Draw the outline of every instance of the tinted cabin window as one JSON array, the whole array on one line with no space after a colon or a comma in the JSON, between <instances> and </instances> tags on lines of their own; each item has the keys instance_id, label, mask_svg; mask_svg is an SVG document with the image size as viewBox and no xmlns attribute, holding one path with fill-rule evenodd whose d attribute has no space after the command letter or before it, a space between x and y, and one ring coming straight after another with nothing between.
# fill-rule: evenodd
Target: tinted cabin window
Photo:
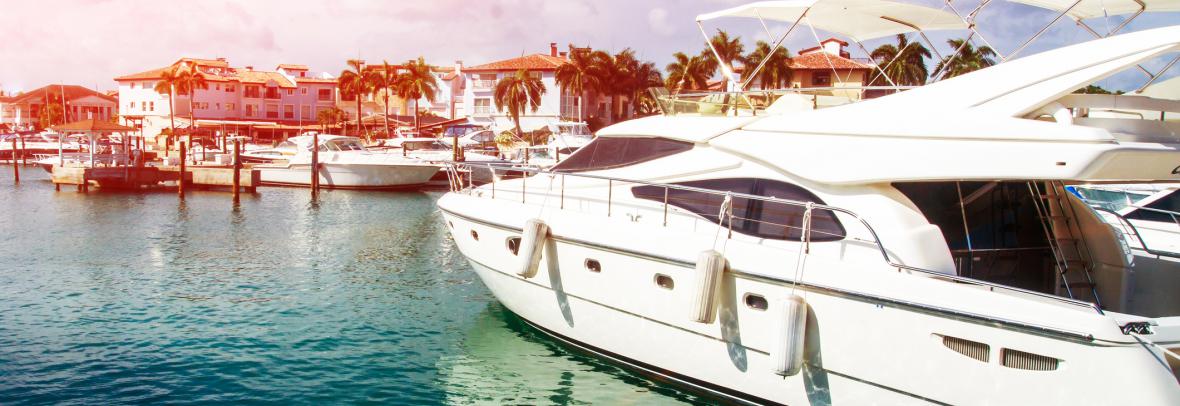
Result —
<instances>
[{"instance_id":1,"label":"tinted cabin window","mask_svg":"<svg viewBox=\"0 0 1180 406\"><path fill-rule=\"evenodd\" d=\"M648 161L693 149L693 144L686 142L657 138L595 138L595 139L558 164L553 167L553 171L570 172L601 170L627 166Z\"/></svg>"},{"instance_id":2,"label":"tinted cabin window","mask_svg":"<svg viewBox=\"0 0 1180 406\"><path fill-rule=\"evenodd\" d=\"M800 241L802 222L805 211L803 206L733 197L733 231L753 236L770 239ZM771 180L752 178L730 178L676 183L679 185L725 192L732 192L803 202L824 203L812 193L796 185ZM668 204L690 211L711 221L728 226L728 221L722 224L717 216L725 196L693 191L668 189ZM811 241L835 241L845 238L845 231L835 214L826 210L813 210ZM663 203L665 188L658 186L638 186L631 189L634 197Z\"/></svg>"},{"instance_id":3,"label":"tinted cabin window","mask_svg":"<svg viewBox=\"0 0 1180 406\"><path fill-rule=\"evenodd\" d=\"M1170 194L1143 206L1150 209L1161 210L1173 212L1180 212L1180 193L1174 192ZM1173 222L1175 221L1170 214L1163 212L1151 210L1146 210L1141 208L1132 211L1126 215L1127 218L1132 219L1161 222Z\"/></svg>"}]
</instances>

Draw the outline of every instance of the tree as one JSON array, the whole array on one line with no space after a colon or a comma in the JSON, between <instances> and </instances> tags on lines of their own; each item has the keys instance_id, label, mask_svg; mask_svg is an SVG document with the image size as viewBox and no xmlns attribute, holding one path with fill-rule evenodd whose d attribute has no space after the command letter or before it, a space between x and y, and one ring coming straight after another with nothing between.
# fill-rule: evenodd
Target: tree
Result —
<instances>
[{"instance_id":1,"label":"tree","mask_svg":"<svg viewBox=\"0 0 1180 406\"><path fill-rule=\"evenodd\" d=\"M347 61L348 68L342 71L338 80L339 87L342 94L342 98L355 97L357 110L356 127L357 135L362 134L362 97L371 92L371 85L368 81L364 73L364 61L355 59L351 59Z\"/></svg>"},{"instance_id":2,"label":"tree","mask_svg":"<svg viewBox=\"0 0 1180 406\"><path fill-rule=\"evenodd\" d=\"M765 59L767 60L756 74L762 89L776 89L789 87L793 73L790 67L791 60L789 56L789 52L786 48L780 47L771 54L771 45L764 41L757 41L755 49L741 60L747 69L747 73L753 74L752 69L756 68Z\"/></svg>"},{"instance_id":3,"label":"tree","mask_svg":"<svg viewBox=\"0 0 1180 406\"><path fill-rule=\"evenodd\" d=\"M628 94L627 80L632 76L631 69L638 64L632 49L627 48L613 55L604 51L594 51L591 57L594 61L592 71L597 78L596 91L610 98L610 121L613 122L617 120L618 96Z\"/></svg>"},{"instance_id":4,"label":"tree","mask_svg":"<svg viewBox=\"0 0 1180 406\"><path fill-rule=\"evenodd\" d=\"M665 81L665 86L669 88L673 93L678 93L682 90L690 90L707 89L709 73L708 75L706 63L700 55L690 57L680 51L673 55L674 61L666 66L668 76Z\"/></svg>"},{"instance_id":5,"label":"tree","mask_svg":"<svg viewBox=\"0 0 1180 406\"><path fill-rule=\"evenodd\" d=\"M730 37L726 31L718 30L716 35L710 38L701 54L704 59L706 72L708 77L713 76L720 67L719 62L723 63L727 68L732 70L734 66L734 62L743 60L744 45L740 42L740 37ZM726 91L728 90L729 77L723 70L722 75L722 89ZM715 49L716 54L712 53Z\"/></svg>"},{"instance_id":6,"label":"tree","mask_svg":"<svg viewBox=\"0 0 1180 406\"><path fill-rule=\"evenodd\" d=\"M326 127L330 125L342 125L343 122L347 121L347 113L337 107L334 106L320 111L317 114L317 122L324 127L326 133Z\"/></svg>"},{"instance_id":7,"label":"tree","mask_svg":"<svg viewBox=\"0 0 1180 406\"><path fill-rule=\"evenodd\" d=\"M189 124L190 134L195 125L193 108L196 90L208 90L208 85L203 73L198 70L195 63L190 63L187 69L179 71L176 78L176 91L181 94L187 94L189 97Z\"/></svg>"},{"instance_id":8,"label":"tree","mask_svg":"<svg viewBox=\"0 0 1180 406\"><path fill-rule=\"evenodd\" d=\"M171 138L175 132L174 114L175 106L174 102L177 86L180 81L179 67L175 66L160 73L159 79L154 86L154 90L159 94L166 95L169 99L169 111L170 121L169 134L165 139L165 151L166 153L171 142Z\"/></svg>"},{"instance_id":9,"label":"tree","mask_svg":"<svg viewBox=\"0 0 1180 406\"><path fill-rule=\"evenodd\" d=\"M965 39L950 39L946 41L950 47L954 49L961 49L958 53L945 57L935 66L935 72L943 72L943 78L950 78L995 65L995 60L993 59L996 55L995 51L991 48L987 46L976 48L970 43L965 43Z\"/></svg>"},{"instance_id":10,"label":"tree","mask_svg":"<svg viewBox=\"0 0 1180 406\"><path fill-rule=\"evenodd\" d=\"M920 86L925 84L928 76L928 71L926 65L926 60L931 57L931 52L918 42L911 43L904 34L897 34L897 44L884 44L873 50L870 55L879 65L883 67L884 73L895 84L901 86ZM870 85L875 86L887 85L889 81L882 75L876 75Z\"/></svg>"},{"instance_id":11,"label":"tree","mask_svg":"<svg viewBox=\"0 0 1180 406\"><path fill-rule=\"evenodd\" d=\"M38 109L38 123L41 128L48 128L52 126L63 117L62 108L59 104L51 102L47 102Z\"/></svg>"},{"instance_id":12,"label":"tree","mask_svg":"<svg viewBox=\"0 0 1180 406\"><path fill-rule=\"evenodd\" d=\"M648 90L649 88L663 86L663 78L659 70L653 62L643 62L635 60L632 66L627 70L629 74L624 83L627 93L632 105L632 111L638 114L653 114L658 108L657 102L652 94Z\"/></svg>"},{"instance_id":13,"label":"tree","mask_svg":"<svg viewBox=\"0 0 1180 406\"><path fill-rule=\"evenodd\" d=\"M520 116L527 108L536 113L540 106L542 96L547 91L540 78L531 76L528 71L521 69L514 75L499 80L494 87L493 95L494 101L498 109L505 110L511 117L515 125L516 133L519 137L523 135L520 123Z\"/></svg>"},{"instance_id":14,"label":"tree","mask_svg":"<svg viewBox=\"0 0 1180 406\"><path fill-rule=\"evenodd\" d=\"M576 51L570 54L569 62L558 67L555 73L556 83L568 92L577 95L579 103L578 116L579 121L583 119L583 109L584 103L583 96L586 90L595 90L601 87L600 75L596 63L598 58L593 52Z\"/></svg>"},{"instance_id":15,"label":"tree","mask_svg":"<svg viewBox=\"0 0 1180 406\"><path fill-rule=\"evenodd\" d=\"M398 79L398 95L404 99L414 101L414 112L415 132L420 131L419 114L419 99L424 98L433 103L438 87L435 76L431 73L429 65L425 62L423 57L419 56L416 60L407 61L403 70Z\"/></svg>"},{"instance_id":16,"label":"tree","mask_svg":"<svg viewBox=\"0 0 1180 406\"><path fill-rule=\"evenodd\" d=\"M368 81L374 94L380 94L383 100L384 112L384 123L386 136L391 138L392 134L389 124L389 100L391 95L396 92L399 85L399 75L396 66L391 65L384 60L380 69L370 71Z\"/></svg>"}]
</instances>

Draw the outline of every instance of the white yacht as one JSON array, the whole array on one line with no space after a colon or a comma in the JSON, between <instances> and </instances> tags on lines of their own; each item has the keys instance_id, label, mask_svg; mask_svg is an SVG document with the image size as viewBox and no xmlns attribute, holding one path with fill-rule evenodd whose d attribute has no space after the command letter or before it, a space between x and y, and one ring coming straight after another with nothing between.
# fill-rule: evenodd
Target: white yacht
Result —
<instances>
[{"instance_id":1,"label":"white yacht","mask_svg":"<svg viewBox=\"0 0 1180 406\"><path fill-rule=\"evenodd\" d=\"M547 172L473 187L459 176L438 203L455 243L499 302L530 324L561 341L730 402L782 404L1179 404L1180 267L1137 270L1124 236L1063 187L1066 182L1180 181L1180 140L1159 121L1116 122L1075 118L1078 104L1111 101L1068 95L1074 90L1157 56L1180 51L1180 25L1120 35L1030 56L912 90L854 104L764 117L659 116L628 121L600 130L596 139ZM1180 112L1178 104L1152 100L1155 107Z\"/></svg>"},{"instance_id":2,"label":"white yacht","mask_svg":"<svg viewBox=\"0 0 1180 406\"><path fill-rule=\"evenodd\" d=\"M547 144L549 151L549 156L568 156L578 149L590 143L594 137L587 124L582 122L570 122L563 121L559 122L548 124L551 134Z\"/></svg>"},{"instance_id":3,"label":"white yacht","mask_svg":"<svg viewBox=\"0 0 1180 406\"><path fill-rule=\"evenodd\" d=\"M440 166L391 154L375 153L366 151L358 138L319 134L318 157L321 168L317 171L321 187L352 189L381 189L418 186L424 184L439 170ZM296 154L288 157L287 163L263 164L253 167L259 171L261 183L267 185L294 186L310 186L313 135L302 135L288 140L296 146Z\"/></svg>"}]
</instances>

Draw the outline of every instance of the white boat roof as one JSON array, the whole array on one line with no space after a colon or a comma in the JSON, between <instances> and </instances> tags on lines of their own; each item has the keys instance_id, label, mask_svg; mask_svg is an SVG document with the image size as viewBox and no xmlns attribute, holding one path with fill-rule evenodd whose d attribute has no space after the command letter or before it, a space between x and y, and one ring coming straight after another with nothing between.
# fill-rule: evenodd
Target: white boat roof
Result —
<instances>
[{"instance_id":1,"label":"white boat roof","mask_svg":"<svg viewBox=\"0 0 1180 406\"><path fill-rule=\"evenodd\" d=\"M1131 14L1139 11L1142 6L1134 0L1082 0L1070 9L1077 0L1011 0L1015 2L1060 12L1070 8L1068 15L1077 19L1086 19L1118 15ZM1180 0L1141 0L1144 6L1144 12L1171 12L1180 11Z\"/></svg>"},{"instance_id":2,"label":"white boat roof","mask_svg":"<svg viewBox=\"0 0 1180 406\"><path fill-rule=\"evenodd\" d=\"M815 28L849 37L857 41L862 41L922 30L968 29L967 25L955 14L933 8L918 5L881 0L781 0L756 2L697 16L698 22L727 17L744 17L783 21L793 24L806 12L806 19L802 22Z\"/></svg>"},{"instance_id":3,"label":"white boat roof","mask_svg":"<svg viewBox=\"0 0 1180 406\"><path fill-rule=\"evenodd\" d=\"M928 116L940 112L970 109L998 116L1020 117L1035 111L1077 89L1114 74L1143 61L1162 54L1180 50L1180 26L1171 26L1124 34L1077 44L1032 55L907 91L863 102L832 108L848 114L860 114L872 110L888 110L896 113L915 112ZM774 118L758 123L760 127L769 127Z\"/></svg>"},{"instance_id":4,"label":"white boat roof","mask_svg":"<svg viewBox=\"0 0 1180 406\"><path fill-rule=\"evenodd\" d=\"M625 121L601 129L595 134L599 137L658 137L697 143L701 143L719 135L729 132L757 119L758 117L683 116L670 116L658 115Z\"/></svg>"}]
</instances>

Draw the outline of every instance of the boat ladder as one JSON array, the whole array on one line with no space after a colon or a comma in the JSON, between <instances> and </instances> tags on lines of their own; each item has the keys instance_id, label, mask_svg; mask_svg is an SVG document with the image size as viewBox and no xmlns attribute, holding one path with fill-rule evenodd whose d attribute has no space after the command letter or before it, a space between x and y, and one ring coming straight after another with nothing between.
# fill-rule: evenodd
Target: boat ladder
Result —
<instances>
[{"instance_id":1,"label":"boat ladder","mask_svg":"<svg viewBox=\"0 0 1180 406\"><path fill-rule=\"evenodd\" d=\"M1094 264L1090 250L1084 239L1076 218L1077 214L1061 181L1046 181L1042 187L1041 182L1029 181L1028 187L1047 239L1048 244L1052 252L1059 281L1058 290L1062 290L1071 299L1091 301L1098 306L1102 306L1091 272Z\"/></svg>"}]
</instances>

